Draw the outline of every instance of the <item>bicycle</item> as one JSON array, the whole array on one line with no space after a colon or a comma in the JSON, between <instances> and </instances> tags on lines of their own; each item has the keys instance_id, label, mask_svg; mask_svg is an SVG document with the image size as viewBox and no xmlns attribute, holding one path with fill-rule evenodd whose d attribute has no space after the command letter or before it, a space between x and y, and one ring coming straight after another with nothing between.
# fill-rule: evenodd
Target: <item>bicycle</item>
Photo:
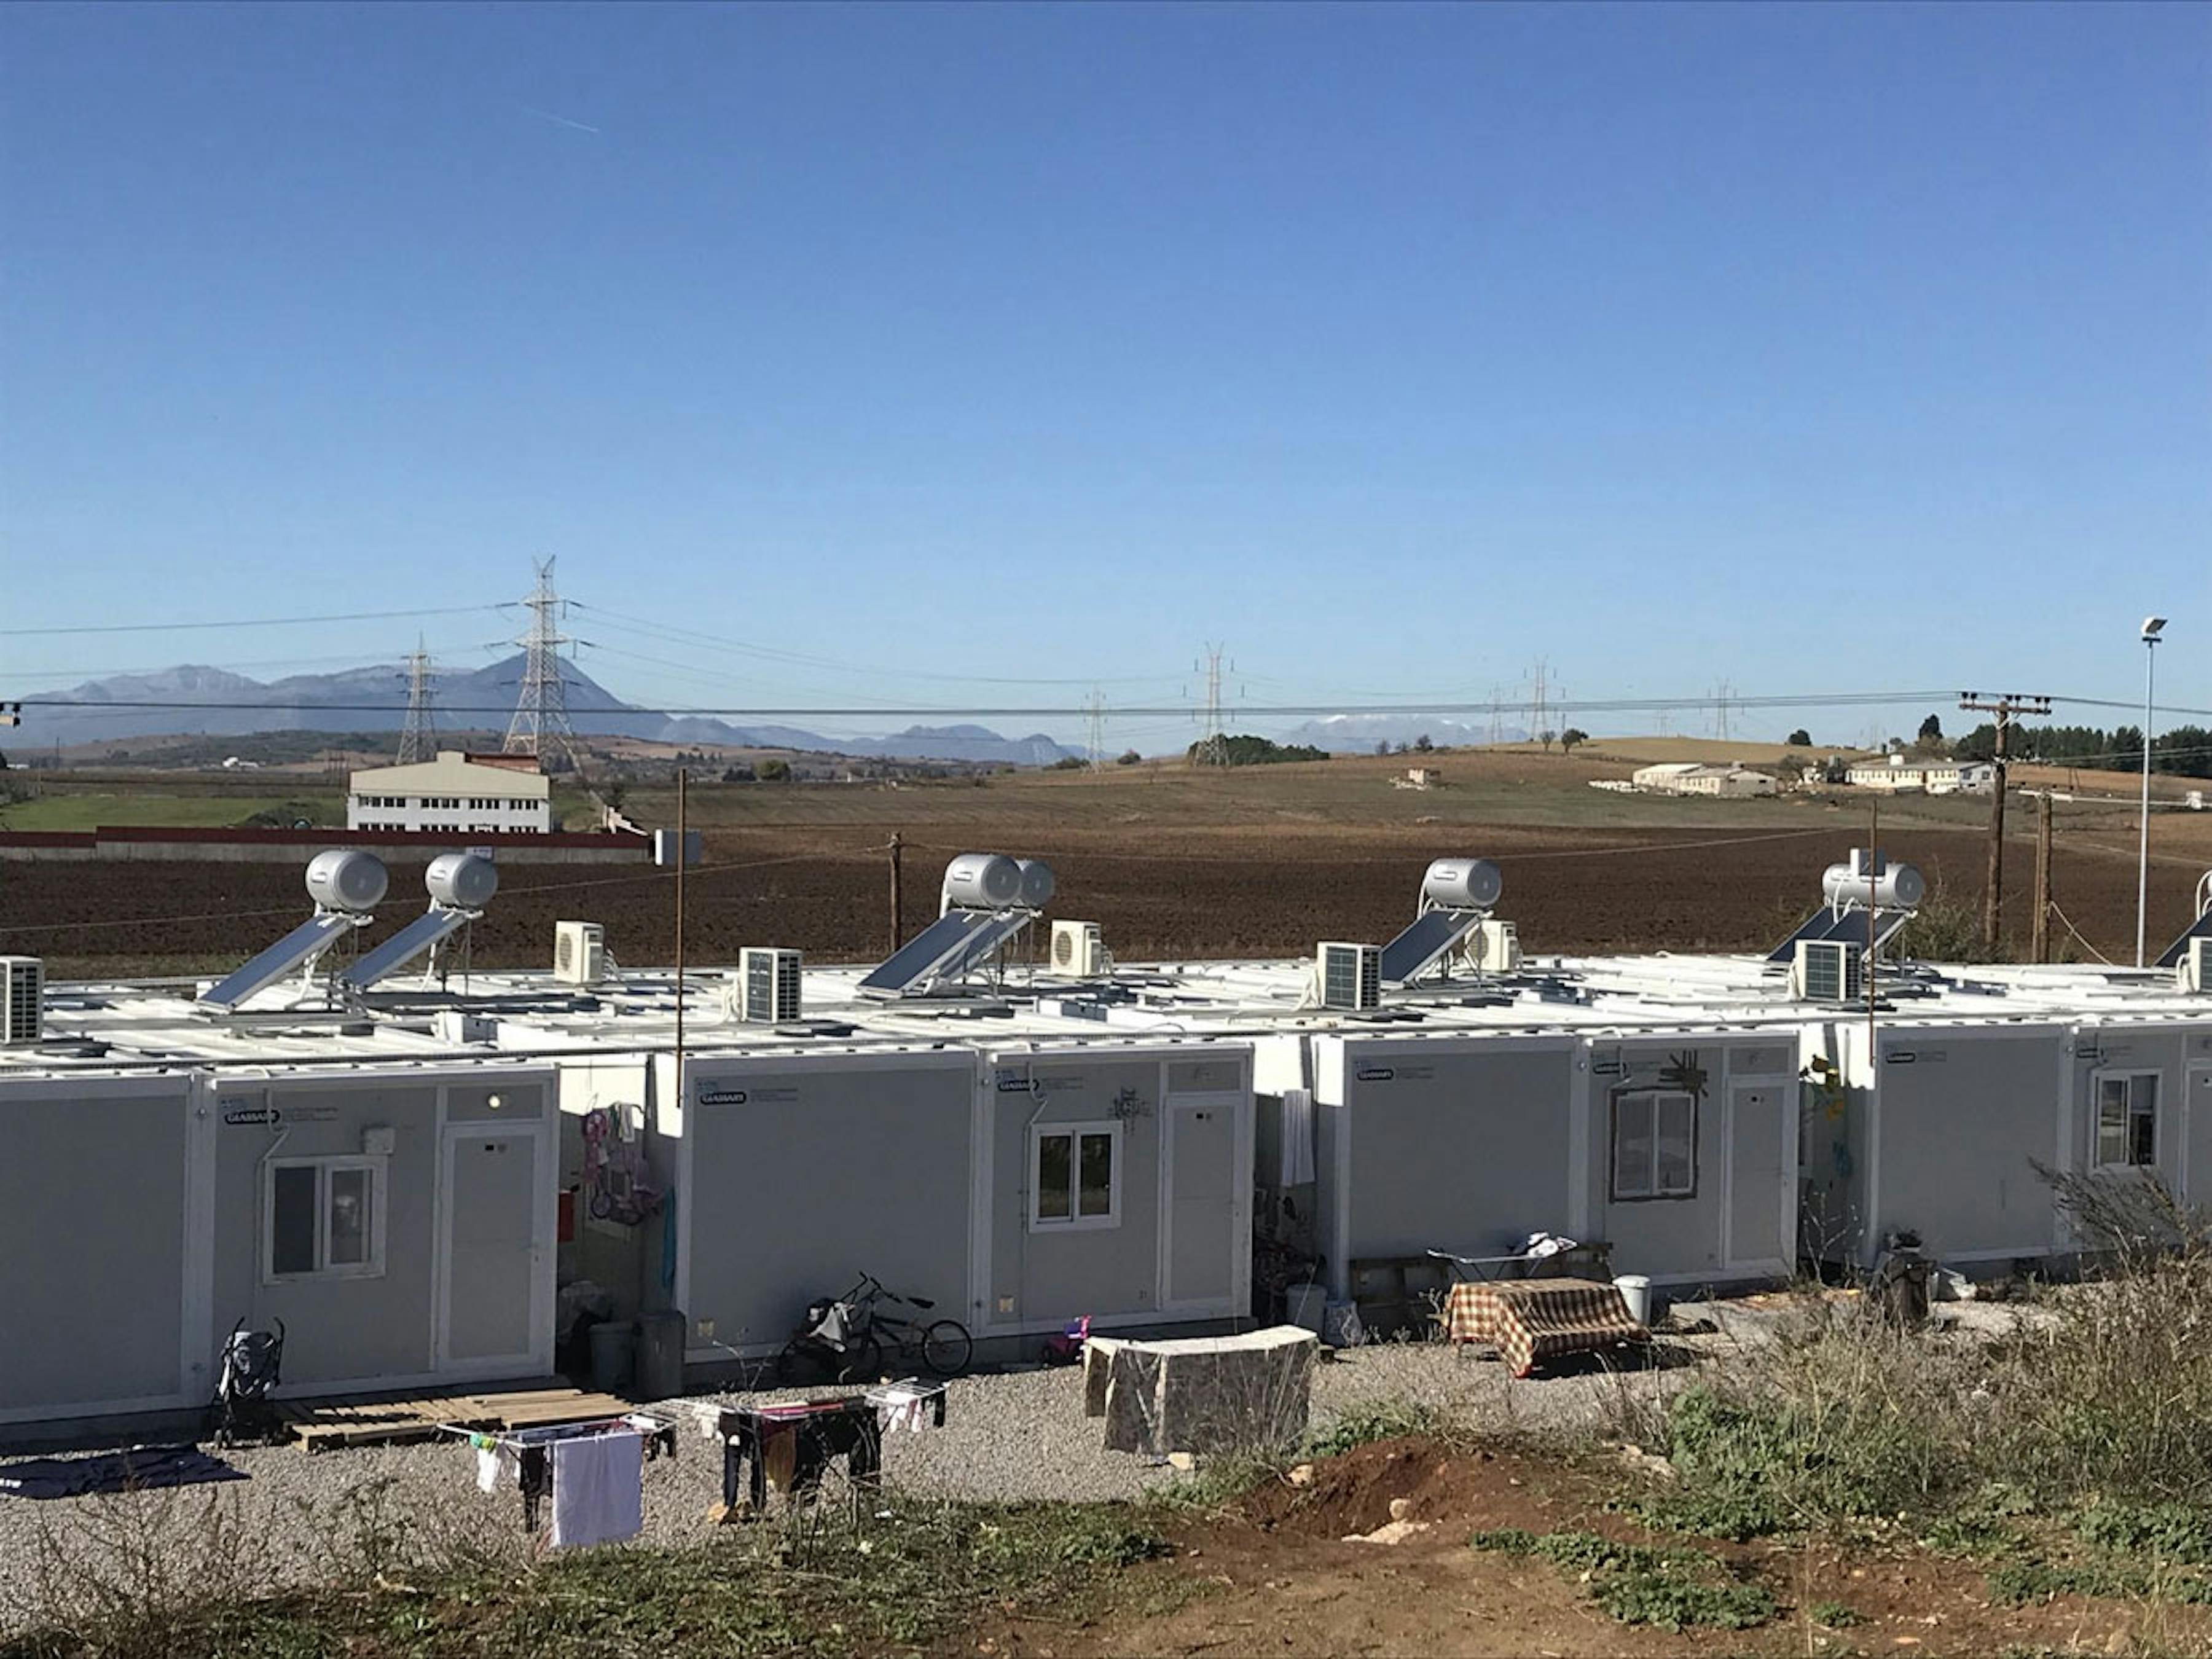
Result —
<instances>
[{"instance_id":1,"label":"bicycle","mask_svg":"<svg viewBox=\"0 0 2212 1659\"><path fill-rule=\"evenodd\" d=\"M974 1341L966 1327L947 1317L926 1322L884 1310L880 1304L887 1300L926 1313L935 1308L932 1300L891 1292L872 1275L863 1273L856 1285L842 1297L810 1305L807 1323L796 1332L776 1358L777 1378L787 1385L805 1382L807 1371L827 1371L830 1380L840 1382L870 1382L877 1376L887 1347L895 1357L915 1358L927 1374L945 1380L964 1375L972 1363Z\"/></svg>"}]
</instances>

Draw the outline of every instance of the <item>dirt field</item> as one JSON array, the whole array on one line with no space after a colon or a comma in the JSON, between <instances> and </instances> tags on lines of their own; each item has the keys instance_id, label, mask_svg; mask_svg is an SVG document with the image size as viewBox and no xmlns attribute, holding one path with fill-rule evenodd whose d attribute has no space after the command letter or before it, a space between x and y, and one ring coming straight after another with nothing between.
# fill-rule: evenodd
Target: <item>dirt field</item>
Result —
<instances>
[{"instance_id":1,"label":"dirt field","mask_svg":"<svg viewBox=\"0 0 2212 1659\"><path fill-rule=\"evenodd\" d=\"M2208 1624L2203 1610L2065 1597L2017 1607L1992 1602L1980 1568L1911 1547L1844 1552L1830 1545L1698 1543L1728 1573L1770 1591L1781 1610L1772 1622L1751 1630L1674 1632L1617 1622L1597 1607L1575 1575L1540 1559L1470 1549L1474 1530L1587 1531L1626 1542L1653 1541L1607 1506L1619 1480L1501 1450L1455 1452L1426 1442L1384 1441L1315 1467L1313 1484L1301 1490L1274 1483L1225 1512L1187 1528L1175 1559L1142 1570L1170 1582L1200 1580L1206 1592L1167 1613L1079 1625L1008 1620L961 1644L963 1650L1034 1659L1099 1659L1113 1655L1315 1654L1551 1656L1556 1659L1635 1655L1887 1653L1938 1655L2064 1652L2202 1652ZM1346 1541L1389 1522L1395 1498L1423 1529L1395 1544Z\"/></svg>"},{"instance_id":2,"label":"dirt field","mask_svg":"<svg viewBox=\"0 0 2212 1659\"><path fill-rule=\"evenodd\" d=\"M690 792L690 821L705 828L707 861L689 880L688 954L696 963L729 963L743 945L794 945L820 962L876 960L890 948L889 836L902 835L908 932L934 914L941 867L951 854L976 846L1048 859L1060 878L1054 915L1099 921L1122 960L1306 953L1321 939L1384 940L1413 916L1421 873L1430 858L1466 853L1496 858L1505 870L1504 905L1528 952L1745 949L1772 943L1818 902L1820 871L1868 836L1863 797L1721 802L1613 794L1585 787L1624 763L1505 753L1443 756L1444 788L1394 790L1395 758L1211 773L1170 768L994 776L987 786L702 786ZM0 951L45 954L58 972L201 973L234 963L307 910L299 866L0 863ZM665 872L514 866L472 943L480 966L538 965L549 961L553 922L568 917L604 922L617 960L639 966L672 959L673 882ZM2085 804L2061 809L2054 884L2061 908L2097 952L2132 957L2136 869L2133 814ZM1978 904L1984 874L1986 801L1955 798L1882 803L1883 846L1920 866L1941 893ZM2155 949L2185 926L2197 878L2212 864L2212 814L2169 813L2156 820L2150 931ZM2006 867L2009 932L2024 949L2033 859L2032 811L2016 804ZM364 945L398 929L419 903L421 868L394 866L392 895ZM635 790L627 809L646 823L673 819L672 793Z\"/></svg>"}]
</instances>

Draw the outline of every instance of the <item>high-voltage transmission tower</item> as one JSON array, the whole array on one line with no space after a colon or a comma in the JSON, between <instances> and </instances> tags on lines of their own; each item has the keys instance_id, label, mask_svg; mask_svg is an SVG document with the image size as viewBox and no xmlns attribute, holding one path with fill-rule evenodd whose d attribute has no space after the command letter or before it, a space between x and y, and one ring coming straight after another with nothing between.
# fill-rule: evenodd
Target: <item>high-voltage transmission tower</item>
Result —
<instances>
[{"instance_id":1,"label":"high-voltage transmission tower","mask_svg":"<svg viewBox=\"0 0 2212 1659\"><path fill-rule=\"evenodd\" d=\"M1103 692L1095 687L1085 704L1087 729L1088 768L1094 772L1102 771L1105 766L1104 739L1105 704Z\"/></svg>"},{"instance_id":2,"label":"high-voltage transmission tower","mask_svg":"<svg viewBox=\"0 0 2212 1659\"><path fill-rule=\"evenodd\" d=\"M1210 643L1206 647L1203 670L1206 678L1206 702L1200 741L1195 757L1199 764L1224 766L1228 763L1228 749L1223 719L1221 686L1224 647Z\"/></svg>"},{"instance_id":3,"label":"high-voltage transmission tower","mask_svg":"<svg viewBox=\"0 0 2212 1659\"><path fill-rule=\"evenodd\" d=\"M407 672L408 702L398 755L398 763L404 765L434 759L435 751L431 659L418 635L417 648L404 659Z\"/></svg>"},{"instance_id":4,"label":"high-voltage transmission tower","mask_svg":"<svg viewBox=\"0 0 2212 1659\"><path fill-rule=\"evenodd\" d=\"M537 563L538 584L532 595L524 601L532 615L529 630L518 643L525 647L526 657L518 704L503 743L503 752L544 757L546 744L554 744L576 763L575 735L568 711L558 649L573 641L559 629L566 607L555 591L552 577L554 558Z\"/></svg>"}]
</instances>

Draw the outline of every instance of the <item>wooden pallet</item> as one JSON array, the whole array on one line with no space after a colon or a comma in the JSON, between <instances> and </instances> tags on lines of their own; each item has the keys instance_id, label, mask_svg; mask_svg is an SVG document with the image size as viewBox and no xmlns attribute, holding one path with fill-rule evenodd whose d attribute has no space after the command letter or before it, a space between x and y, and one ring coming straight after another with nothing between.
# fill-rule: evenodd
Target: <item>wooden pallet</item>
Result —
<instances>
[{"instance_id":1,"label":"wooden pallet","mask_svg":"<svg viewBox=\"0 0 2212 1659\"><path fill-rule=\"evenodd\" d=\"M445 1427L506 1431L550 1426L620 1415L635 1408L614 1396L568 1387L487 1394L462 1393L402 1398L352 1395L276 1402L277 1414L303 1449L313 1452L353 1446L404 1443L436 1438Z\"/></svg>"}]
</instances>

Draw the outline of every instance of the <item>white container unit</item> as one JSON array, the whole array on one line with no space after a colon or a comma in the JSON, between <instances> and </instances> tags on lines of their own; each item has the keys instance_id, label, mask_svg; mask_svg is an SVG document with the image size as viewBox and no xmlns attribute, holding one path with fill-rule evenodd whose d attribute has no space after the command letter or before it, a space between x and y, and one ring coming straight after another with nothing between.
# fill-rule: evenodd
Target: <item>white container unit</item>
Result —
<instances>
[{"instance_id":1,"label":"white container unit","mask_svg":"<svg viewBox=\"0 0 2212 1659\"><path fill-rule=\"evenodd\" d=\"M204 1406L215 1391L216 1355L234 1324L285 1327L283 1395L540 1377L550 1372L555 1217L552 1074L540 1067L364 1064L356 1066L240 1073L207 1067L106 1077L26 1071L0 1076L0 1127L14 1152L0 1165L0 1261L47 1264L39 1271L0 1273L0 1327L11 1340L0 1369L0 1422L58 1423Z\"/></svg>"},{"instance_id":2,"label":"white container unit","mask_svg":"<svg viewBox=\"0 0 2212 1659\"><path fill-rule=\"evenodd\" d=\"M1793 1033L1686 1030L1662 1038L1631 1034L1448 1033L1313 1036L1319 1243L1334 1294L1348 1296L1355 1260L1419 1256L1433 1249L1466 1258L1508 1255L1538 1231L1612 1244L1614 1267L1668 1286L1778 1279L1794 1261L1796 1043Z\"/></svg>"},{"instance_id":3,"label":"white container unit","mask_svg":"<svg viewBox=\"0 0 2212 1659\"><path fill-rule=\"evenodd\" d=\"M2067 1168L2116 1176L2152 1174L2184 1202L2200 1206L2212 1192L2212 1021L2162 1017L2086 1020L2072 1027L2072 1071Z\"/></svg>"},{"instance_id":4,"label":"white container unit","mask_svg":"<svg viewBox=\"0 0 2212 1659\"><path fill-rule=\"evenodd\" d=\"M979 1085L980 1148L974 1255L979 1267L969 1323L978 1339L1051 1333L1086 1315L1098 1329L1211 1324L1249 1316L1254 1116L1250 1045L1198 1040L1168 1043L1108 1041L985 1050Z\"/></svg>"},{"instance_id":5,"label":"white container unit","mask_svg":"<svg viewBox=\"0 0 2212 1659\"><path fill-rule=\"evenodd\" d=\"M843 1294L865 1271L896 1293L935 1301L934 1316L969 1320L977 1096L975 1054L963 1047L885 1045L732 1051L686 1056L684 1089L672 1087L672 1058L656 1056L654 1167L677 1194L672 1275L664 1278L663 1221L645 1229L643 1305L679 1308L687 1316L686 1362L703 1365L775 1354L798 1328L811 1300Z\"/></svg>"},{"instance_id":6,"label":"white container unit","mask_svg":"<svg viewBox=\"0 0 2212 1659\"><path fill-rule=\"evenodd\" d=\"M1872 1060L1863 1018L1846 1017L1807 1028L1808 1079L1802 1091L1802 1250L1809 1258L1836 1265L1872 1266L1891 1232L1912 1231L1937 1261L1962 1267L2037 1260L2074 1249L2038 1164L2054 1169L2083 1168L2079 1121L2091 1067L2075 1059L2076 1034L2063 1020L1881 1020L1875 1025Z\"/></svg>"}]
</instances>

